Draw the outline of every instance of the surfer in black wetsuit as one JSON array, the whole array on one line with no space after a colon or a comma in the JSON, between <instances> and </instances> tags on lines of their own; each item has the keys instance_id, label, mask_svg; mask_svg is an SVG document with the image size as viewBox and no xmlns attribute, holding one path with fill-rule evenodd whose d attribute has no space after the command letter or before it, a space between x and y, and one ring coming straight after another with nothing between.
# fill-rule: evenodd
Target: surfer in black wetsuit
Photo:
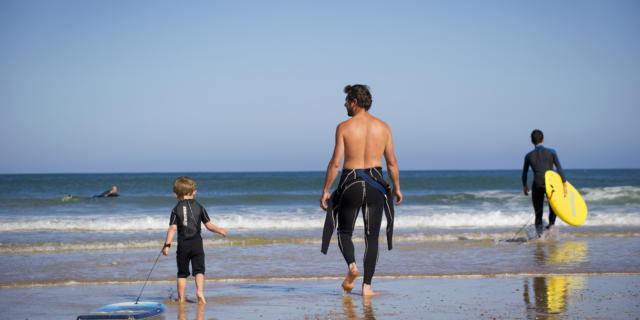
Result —
<instances>
[{"instance_id":1,"label":"surfer in black wetsuit","mask_svg":"<svg viewBox=\"0 0 640 320\"><path fill-rule=\"evenodd\" d=\"M528 195L529 191L527 184L527 179L529 167L531 167L534 175L533 182L531 189L532 197L532 201L535 213L535 226L538 237L542 236L543 228L542 216L543 214L543 205L545 193L545 172L553 169L554 164L557 172L561 177L564 184L564 192L566 195L566 179L559 161L556 151L552 149L543 146L544 138L542 131L537 129L532 131L531 136L531 142L535 145L535 149L530 152L525 156L522 174L523 191L524 195ZM550 229L554 226L556 215L549 204L549 224L546 229Z\"/></svg>"},{"instance_id":2,"label":"surfer in black wetsuit","mask_svg":"<svg viewBox=\"0 0 640 320\"><path fill-rule=\"evenodd\" d=\"M102 193L98 195L94 195L93 198L97 198L114 197L119 197L119 195L117 192L118 190L116 186L112 186L112 188L108 190L107 190Z\"/></svg>"},{"instance_id":3,"label":"surfer in black wetsuit","mask_svg":"<svg viewBox=\"0 0 640 320\"><path fill-rule=\"evenodd\" d=\"M338 231L338 244L350 271L341 285L345 292L351 292L354 286L354 281L358 274L358 270L355 260L352 236L358 211L362 209L365 228L364 276L362 290L362 295L372 295L376 293L370 288L378 257L378 241L383 212L385 212L387 223L387 238L389 251L392 247L392 237L394 213L393 208L393 198L397 199L396 205L402 203L402 194L400 190L398 165L394 154L391 131L388 125L368 112L372 99L367 86L361 85L345 86L344 91L347 95L345 105L350 119L339 124L336 130L335 148L327 169L324 188L320 201L322 209L327 210L321 251L326 254L331 236L336 227ZM381 164L384 155L393 187L389 186L383 178ZM339 172L344 156L343 172L337 189L331 195L329 191Z\"/></svg>"}]
</instances>

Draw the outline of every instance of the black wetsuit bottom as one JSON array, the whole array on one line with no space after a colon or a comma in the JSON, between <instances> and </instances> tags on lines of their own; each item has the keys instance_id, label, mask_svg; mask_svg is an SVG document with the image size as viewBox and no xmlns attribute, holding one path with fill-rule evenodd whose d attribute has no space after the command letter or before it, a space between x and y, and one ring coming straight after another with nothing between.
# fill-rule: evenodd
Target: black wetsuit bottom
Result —
<instances>
[{"instance_id":1,"label":"black wetsuit bottom","mask_svg":"<svg viewBox=\"0 0 640 320\"><path fill-rule=\"evenodd\" d=\"M535 187L535 182L532 191L532 200L535 213L535 223L536 231L539 236L543 233L543 224L542 220L543 214L543 206L544 200L546 193L544 187L540 188ZM549 226L553 226L556 219L556 214L549 204Z\"/></svg>"},{"instance_id":2,"label":"black wetsuit bottom","mask_svg":"<svg viewBox=\"0 0 640 320\"><path fill-rule=\"evenodd\" d=\"M368 184L363 180L359 179L346 186L342 195L338 216L338 221L337 230L339 247L348 265L355 262L354 251L354 246L352 240L352 236L359 209L362 209L364 222L365 234L364 277L363 283L367 284L371 284L378 258L378 246L379 234L385 202L385 196L377 189Z\"/></svg>"},{"instance_id":3,"label":"black wetsuit bottom","mask_svg":"<svg viewBox=\"0 0 640 320\"><path fill-rule=\"evenodd\" d=\"M199 273L204 274L205 272L205 255L201 238L198 237L194 239L185 240L179 243L176 254L177 268L178 268L177 277L180 278L186 278L190 275L189 268L189 263L191 263L191 271L194 276Z\"/></svg>"}]
</instances>

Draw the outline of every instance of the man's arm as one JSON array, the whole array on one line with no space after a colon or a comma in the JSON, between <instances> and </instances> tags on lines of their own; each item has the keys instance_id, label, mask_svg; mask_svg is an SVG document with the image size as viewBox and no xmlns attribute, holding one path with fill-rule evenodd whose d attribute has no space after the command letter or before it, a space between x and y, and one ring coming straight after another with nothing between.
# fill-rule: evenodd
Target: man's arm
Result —
<instances>
[{"instance_id":1,"label":"man's arm","mask_svg":"<svg viewBox=\"0 0 640 320\"><path fill-rule=\"evenodd\" d=\"M220 234L221 235L224 237L226 237L226 233L225 229L218 227L213 224L210 221L205 223L205 226L209 231Z\"/></svg>"},{"instance_id":2,"label":"man's arm","mask_svg":"<svg viewBox=\"0 0 640 320\"><path fill-rule=\"evenodd\" d=\"M525 196L528 195L529 190L527 185L527 181L528 171L530 164L529 165L529 160L528 153L526 157L525 155L523 170L522 171L522 176L523 192Z\"/></svg>"},{"instance_id":3,"label":"man's arm","mask_svg":"<svg viewBox=\"0 0 640 320\"><path fill-rule=\"evenodd\" d=\"M329 191L335 180L339 172L343 157L344 153L344 138L343 140L341 125L336 128L335 145L332 157L328 165L325 178L325 182L322 194L320 201L320 205L323 210L327 210L326 202L330 199L330 195Z\"/></svg>"},{"instance_id":4,"label":"man's arm","mask_svg":"<svg viewBox=\"0 0 640 320\"><path fill-rule=\"evenodd\" d=\"M564 194L566 198L567 192L567 186L566 177L561 166L557 155L554 149L552 153L553 155L553 161L555 166L558 173L561 177L563 184Z\"/></svg>"},{"instance_id":5,"label":"man's arm","mask_svg":"<svg viewBox=\"0 0 640 320\"><path fill-rule=\"evenodd\" d=\"M171 242L175 234L177 229L177 225L175 224L171 224L167 232L166 238L164 244L165 242L165 246L162 251L162 252L166 257L168 254L169 248L166 244L171 244Z\"/></svg>"},{"instance_id":6,"label":"man's arm","mask_svg":"<svg viewBox=\"0 0 640 320\"><path fill-rule=\"evenodd\" d=\"M393 195L397 200L395 205L402 203L403 196L400 190L399 177L399 170L396 157L395 158L392 136L390 129L389 131L389 136L385 147L384 154L387 166L387 170L392 183L393 189Z\"/></svg>"}]
</instances>

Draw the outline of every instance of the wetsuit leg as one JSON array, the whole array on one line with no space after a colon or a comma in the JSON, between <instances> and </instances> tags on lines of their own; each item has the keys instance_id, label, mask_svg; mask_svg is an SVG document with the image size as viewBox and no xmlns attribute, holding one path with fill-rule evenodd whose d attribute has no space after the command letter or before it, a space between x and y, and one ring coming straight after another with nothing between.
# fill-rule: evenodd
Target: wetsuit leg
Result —
<instances>
[{"instance_id":1,"label":"wetsuit leg","mask_svg":"<svg viewBox=\"0 0 640 320\"><path fill-rule=\"evenodd\" d=\"M365 231L365 244L364 267L364 276L363 283L370 285L374 274L378 258L378 247L379 233L383 214L383 210L385 203L385 198L377 189L367 184L366 188L365 203L362 207Z\"/></svg>"},{"instance_id":2,"label":"wetsuit leg","mask_svg":"<svg viewBox=\"0 0 640 320\"><path fill-rule=\"evenodd\" d=\"M555 213L551 207L550 203L549 206L549 226L553 226L555 223L556 218L556 214Z\"/></svg>"},{"instance_id":3,"label":"wetsuit leg","mask_svg":"<svg viewBox=\"0 0 640 320\"><path fill-rule=\"evenodd\" d=\"M184 245L179 243L178 248L176 252L176 259L178 272L177 273L177 278L188 278L190 274L189 269L189 248L185 248Z\"/></svg>"},{"instance_id":4,"label":"wetsuit leg","mask_svg":"<svg viewBox=\"0 0 640 320\"><path fill-rule=\"evenodd\" d=\"M192 273L194 276L198 274L205 274L205 255L203 247L202 242L200 242L199 246L193 250L191 257L191 263Z\"/></svg>"},{"instance_id":5,"label":"wetsuit leg","mask_svg":"<svg viewBox=\"0 0 640 320\"><path fill-rule=\"evenodd\" d=\"M532 187L532 200L535 213L535 226L538 236L542 235L543 228L543 224L542 220L543 214L543 205L545 190L540 188ZM555 220L555 214L554 217Z\"/></svg>"},{"instance_id":6,"label":"wetsuit leg","mask_svg":"<svg viewBox=\"0 0 640 320\"><path fill-rule=\"evenodd\" d=\"M357 181L345 187L338 213L338 225L337 230L339 247L348 265L355 262L354 247L352 240L352 236L358 212L364 201L364 181Z\"/></svg>"}]
</instances>

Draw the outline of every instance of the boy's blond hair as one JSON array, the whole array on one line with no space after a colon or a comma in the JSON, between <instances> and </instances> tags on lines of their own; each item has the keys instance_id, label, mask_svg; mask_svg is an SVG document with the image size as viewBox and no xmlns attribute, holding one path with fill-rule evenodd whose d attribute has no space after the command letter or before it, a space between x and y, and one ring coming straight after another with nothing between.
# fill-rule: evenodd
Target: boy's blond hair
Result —
<instances>
[{"instance_id":1,"label":"boy's blond hair","mask_svg":"<svg viewBox=\"0 0 640 320\"><path fill-rule=\"evenodd\" d=\"M173 190L176 195L181 198L182 197L191 195L196 189L196 185L195 181L191 178L186 176L180 176L174 181Z\"/></svg>"}]
</instances>

